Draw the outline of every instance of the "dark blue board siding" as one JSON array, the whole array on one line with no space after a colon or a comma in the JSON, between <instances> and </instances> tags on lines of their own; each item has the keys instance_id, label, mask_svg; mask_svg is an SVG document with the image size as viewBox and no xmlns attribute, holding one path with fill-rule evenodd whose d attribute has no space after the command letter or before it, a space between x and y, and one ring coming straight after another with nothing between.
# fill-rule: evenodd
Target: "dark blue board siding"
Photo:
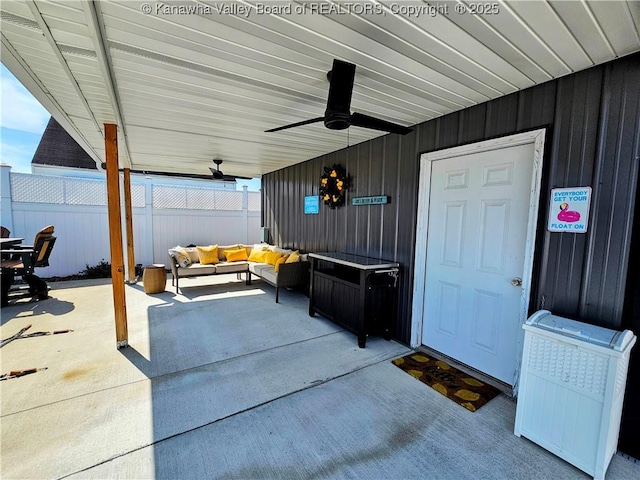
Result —
<instances>
[{"instance_id":1,"label":"dark blue board siding","mask_svg":"<svg viewBox=\"0 0 640 480\"><path fill-rule=\"evenodd\" d=\"M263 176L263 219L276 242L310 251L340 250L398 261L403 266L399 288L399 316L393 332L395 338L404 343L410 342L414 252L420 154L536 128L548 128L540 203L539 223L530 311L543 307L561 315L617 329L640 324L634 313L639 308L625 308L638 292L628 286L632 227L640 215L636 200L640 128L640 53L555 80L417 125L412 133L406 136L388 135ZM387 194L392 201L388 205L348 206L333 211L321 206L320 215L302 215L301 210L304 195L317 194L322 167L340 162L354 179L347 197ZM589 231L585 234L550 233L546 231L549 192L552 187L592 185L593 189ZM630 391L639 391L640 373L637 361L630 370ZM291 188L288 183L302 182L302 188ZM634 429L640 431L640 418Z\"/></svg>"}]
</instances>

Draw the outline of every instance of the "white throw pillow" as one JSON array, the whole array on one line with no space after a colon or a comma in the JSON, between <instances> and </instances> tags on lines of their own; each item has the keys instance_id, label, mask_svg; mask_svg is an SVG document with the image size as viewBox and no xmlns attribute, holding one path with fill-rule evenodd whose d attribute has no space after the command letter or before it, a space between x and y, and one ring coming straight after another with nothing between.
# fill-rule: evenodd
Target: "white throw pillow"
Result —
<instances>
[{"instance_id":1,"label":"white throw pillow","mask_svg":"<svg viewBox=\"0 0 640 480\"><path fill-rule=\"evenodd\" d=\"M293 250L289 249L284 249L279 247L275 247L273 251L277 253L280 253L284 255L291 255L293 252Z\"/></svg>"},{"instance_id":2,"label":"white throw pillow","mask_svg":"<svg viewBox=\"0 0 640 480\"><path fill-rule=\"evenodd\" d=\"M170 250L169 248L169 253L176 261L181 268L185 268L192 264L189 254L186 249L178 245Z\"/></svg>"}]
</instances>

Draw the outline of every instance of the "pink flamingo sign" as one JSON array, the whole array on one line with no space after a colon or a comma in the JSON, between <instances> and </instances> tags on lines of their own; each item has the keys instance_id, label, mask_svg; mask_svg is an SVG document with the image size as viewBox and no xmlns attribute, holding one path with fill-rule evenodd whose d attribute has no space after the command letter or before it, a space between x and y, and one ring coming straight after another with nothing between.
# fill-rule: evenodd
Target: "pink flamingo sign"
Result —
<instances>
[{"instance_id":1,"label":"pink flamingo sign","mask_svg":"<svg viewBox=\"0 0 640 480\"><path fill-rule=\"evenodd\" d=\"M591 187L571 187L569 188L556 188L551 190L550 204L548 222L548 230L552 232L585 233L587 229L591 196Z\"/></svg>"}]
</instances>

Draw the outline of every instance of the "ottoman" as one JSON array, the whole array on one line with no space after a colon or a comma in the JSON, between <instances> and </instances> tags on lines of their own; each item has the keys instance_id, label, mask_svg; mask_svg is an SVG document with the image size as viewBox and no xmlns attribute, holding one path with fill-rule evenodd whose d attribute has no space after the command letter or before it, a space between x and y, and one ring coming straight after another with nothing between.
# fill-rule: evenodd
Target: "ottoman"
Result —
<instances>
[{"instance_id":1,"label":"ottoman","mask_svg":"<svg viewBox=\"0 0 640 480\"><path fill-rule=\"evenodd\" d=\"M167 275L164 264L152 264L144 267L143 276L143 284L145 293L149 294L165 292L165 288Z\"/></svg>"}]
</instances>

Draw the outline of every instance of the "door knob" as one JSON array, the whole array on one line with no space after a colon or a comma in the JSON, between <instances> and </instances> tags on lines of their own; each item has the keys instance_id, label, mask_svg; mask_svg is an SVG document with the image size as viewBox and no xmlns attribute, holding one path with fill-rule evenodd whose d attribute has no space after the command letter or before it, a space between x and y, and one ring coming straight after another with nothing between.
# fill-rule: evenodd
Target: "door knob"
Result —
<instances>
[{"instance_id":1,"label":"door knob","mask_svg":"<svg viewBox=\"0 0 640 480\"><path fill-rule=\"evenodd\" d=\"M517 287L522 286L522 279L518 277L516 277L512 279L510 283L514 286Z\"/></svg>"}]
</instances>

